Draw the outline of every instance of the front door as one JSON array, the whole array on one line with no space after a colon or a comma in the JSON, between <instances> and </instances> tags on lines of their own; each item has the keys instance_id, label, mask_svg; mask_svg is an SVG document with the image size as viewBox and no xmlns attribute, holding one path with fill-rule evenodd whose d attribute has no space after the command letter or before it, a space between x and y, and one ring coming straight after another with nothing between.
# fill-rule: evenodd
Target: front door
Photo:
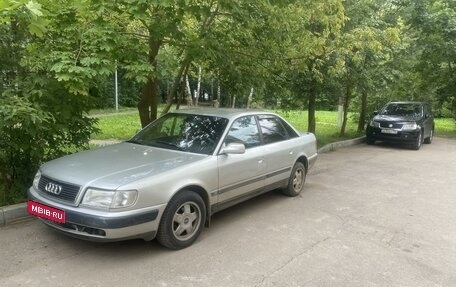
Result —
<instances>
[{"instance_id":1,"label":"front door","mask_svg":"<svg viewBox=\"0 0 456 287\"><path fill-rule=\"evenodd\" d=\"M250 196L254 193L263 189L267 170L267 162L264 153L264 148L261 144L261 141L255 116L245 116L234 121L224 141L224 145L234 142L243 143L247 149L244 154L223 154L218 156L219 183L218 198L219 207L232 205Z\"/></svg>"}]
</instances>

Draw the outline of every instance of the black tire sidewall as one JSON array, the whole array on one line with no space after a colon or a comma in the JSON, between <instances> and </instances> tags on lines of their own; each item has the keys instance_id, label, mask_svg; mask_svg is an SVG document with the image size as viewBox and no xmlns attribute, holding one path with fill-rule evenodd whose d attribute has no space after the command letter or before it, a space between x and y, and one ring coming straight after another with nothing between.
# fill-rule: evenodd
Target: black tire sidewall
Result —
<instances>
[{"instance_id":1,"label":"black tire sidewall","mask_svg":"<svg viewBox=\"0 0 456 287\"><path fill-rule=\"evenodd\" d=\"M413 143L413 147L415 150L419 150L420 149L423 142L423 133L424 132L420 131L419 135L416 140L414 144Z\"/></svg>"},{"instance_id":2,"label":"black tire sidewall","mask_svg":"<svg viewBox=\"0 0 456 287\"><path fill-rule=\"evenodd\" d=\"M285 195L293 197L299 195L303 189L304 184L306 179L306 172L307 172L304 164L300 162L296 162L292 169L290 177L288 182L288 186L283 190L283 192ZM302 169L303 173L303 179L302 186L299 192L294 191L293 182L296 172L298 169Z\"/></svg>"},{"instance_id":3,"label":"black tire sidewall","mask_svg":"<svg viewBox=\"0 0 456 287\"><path fill-rule=\"evenodd\" d=\"M157 235L157 239L160 244L171 249L177 250L185 248L193 244L193 243L199 236L204 226L206 218L206 207L204 202L202 198L197 193L190 191L181 191L172 198L165 209L160 221L159 228ZM191 202L195 203L199 206L201 214L200 215L200 220L198 228L194 235L189 239L184 241L177 239L174 235L172 227L174 215L179 207L186 202Z\"/></svg>"}]
</instances>

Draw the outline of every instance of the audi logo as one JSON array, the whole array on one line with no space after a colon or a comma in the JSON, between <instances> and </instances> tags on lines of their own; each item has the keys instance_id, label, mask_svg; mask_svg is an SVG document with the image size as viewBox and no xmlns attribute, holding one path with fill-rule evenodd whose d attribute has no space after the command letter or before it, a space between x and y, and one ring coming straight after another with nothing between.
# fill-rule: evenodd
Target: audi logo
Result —
<instances>
[{"instance_id":1,"label":"audi logo","mask_svg":"<svg viewBox=\"0 0 456 287\"><path fill-rule=\"evenodd\" d=\"M46 184L45 189L48 192L53 194L58 195L60 194L62 190L62 186L51 182L50 182Z\"/></svg>"}]
</instances>

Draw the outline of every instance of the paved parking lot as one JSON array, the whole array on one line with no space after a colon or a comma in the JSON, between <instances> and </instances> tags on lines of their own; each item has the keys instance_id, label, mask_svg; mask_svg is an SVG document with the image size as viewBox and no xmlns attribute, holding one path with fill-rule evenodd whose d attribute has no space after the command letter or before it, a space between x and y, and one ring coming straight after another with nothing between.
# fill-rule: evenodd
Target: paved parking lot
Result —
<instances>
[{"instance_id":1,"label":"paved parking lot","mask_svg":"<svg viewBox=\"0 0 456 287\"><path fill-rule=\"evenodd\" d=\"M297 198L288 198L274 192L249 201L215 215L211 228L205 229L196 244L189 248L175 252L163 248L154 242L132 241L107 244L90 243L70 238L52 231L35 219L0 228L0 286L415 286L456 286L456 141L436 137L432 145L424 145L420 151L387 145L359 145L320 155L315 167L308 176L305 192Z\"/></svg>"}]
</instances>

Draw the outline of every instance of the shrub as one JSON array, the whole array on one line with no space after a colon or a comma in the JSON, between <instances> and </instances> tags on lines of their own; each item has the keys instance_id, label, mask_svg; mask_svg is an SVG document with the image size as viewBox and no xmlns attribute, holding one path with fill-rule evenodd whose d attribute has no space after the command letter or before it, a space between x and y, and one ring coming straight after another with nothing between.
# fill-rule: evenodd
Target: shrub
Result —
<instances>
[{"instance_id":1,"label":"shrub","mask_svg":"<svg viewBox=\"0 0 456 287\"><path fill-rule=\"evenodd\" d=\"M34 100L29 97L18 96L16 92L8 91L3 93L0 102L0 205L11 204L21 202L26 198L26 189L30 186L39 165L43 162L87 146L91 133L95 131L94 124L96 120L83 116L83 110L86 108L78 97L67 95L65 97L53 95L48 97L43 96ZM48 105L50 99L60 104Z\"/></svg>"}]
</instances>

